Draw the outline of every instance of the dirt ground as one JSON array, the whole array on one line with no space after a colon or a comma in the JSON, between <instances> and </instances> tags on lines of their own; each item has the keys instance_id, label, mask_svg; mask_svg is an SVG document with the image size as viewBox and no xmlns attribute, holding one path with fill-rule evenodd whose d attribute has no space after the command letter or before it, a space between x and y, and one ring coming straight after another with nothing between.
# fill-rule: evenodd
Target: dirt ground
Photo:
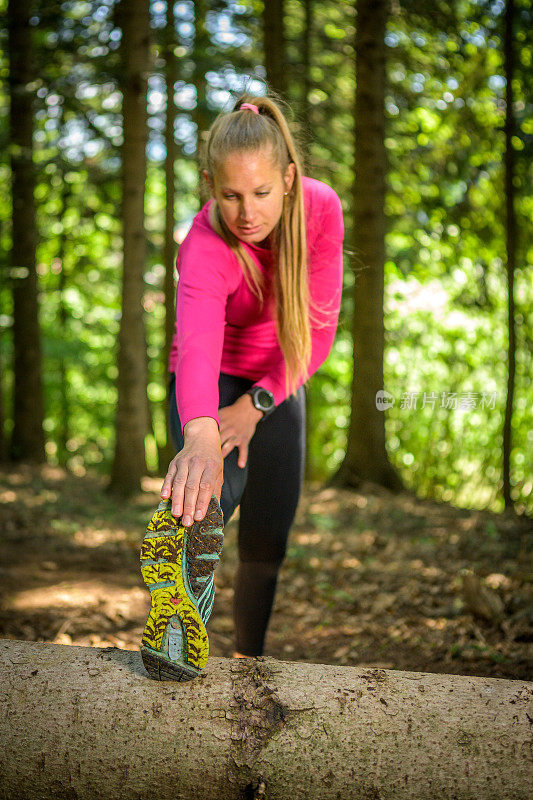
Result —
<instances>
[{"instance_id":1,"label":"dirt ground","mask_svg":"<svg viewBox=\"0 0 533 800\"><path fill-rule=\"evenodd\" d=\"M531 561L532 521L415 499L409 494L394 495L371 485L360 491L328 489L313 483L305 486L290 537L287 557L282 569L264 654L284 660L519 679L533 679L533 593ZM124 503L104 493L105 481L95 476L77 477L51 466L18 465L0 470L0 636L13 639L138 650L149 607L149 593L140 574L139 551L147 523L157 506L162 480L145 478L141 493ZM208 626L211 656L231 656L233 651L232 584L236 562L238 510L226 526L222 560L216 572L216 600Z\"/></svg>"}]
</instances>

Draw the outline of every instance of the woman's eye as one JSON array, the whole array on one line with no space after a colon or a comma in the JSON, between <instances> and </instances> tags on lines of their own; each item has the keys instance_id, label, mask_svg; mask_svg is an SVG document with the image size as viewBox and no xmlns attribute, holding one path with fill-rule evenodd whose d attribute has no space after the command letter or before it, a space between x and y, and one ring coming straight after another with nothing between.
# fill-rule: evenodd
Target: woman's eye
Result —
<instances>
[{"instance_id":1,"label":"woman's eye","mask_svg":"<svg viewBox=\"0 0 533 800\"><path fill-rule=\"evenodd\" d=\"M230 200L235 199L235 195L231 194L225 194L223 199L227 199ZM270 191L265 191L256 193L260 196L266 196L270 194Z\"/></svg>"}]
</instances>

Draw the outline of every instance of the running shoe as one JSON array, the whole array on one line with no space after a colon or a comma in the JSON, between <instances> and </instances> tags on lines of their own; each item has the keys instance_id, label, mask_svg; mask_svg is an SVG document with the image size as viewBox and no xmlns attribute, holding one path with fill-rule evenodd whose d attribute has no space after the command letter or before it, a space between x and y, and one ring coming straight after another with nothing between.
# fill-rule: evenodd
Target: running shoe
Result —
<instances>
[{"instance_id":1,"label":"running shoe","mask_svg":"<svg viewBox=\"0 0 533 800\"><path fill-rule=\"evenodd\" d=\"M211 614L214 600L214 571L218 563L223 544L223 514L217 499L213 494L204 519L186 527L171 513L172 499L162 499L148 526L141 547L140 558L142 576L150 592L151 604L141 643L141 653L144 665L151 678L158 680L189 680L197 676L206 664L209 651L208 637L205 626Z\"/></svg>"}]
</instances>

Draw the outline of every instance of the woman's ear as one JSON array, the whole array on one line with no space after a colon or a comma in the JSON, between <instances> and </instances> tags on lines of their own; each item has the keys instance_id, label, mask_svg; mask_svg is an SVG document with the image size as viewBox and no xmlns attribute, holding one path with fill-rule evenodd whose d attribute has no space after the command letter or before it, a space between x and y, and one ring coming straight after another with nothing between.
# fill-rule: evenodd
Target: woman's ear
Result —
<instances>
[{"instance_id":1,"label":"woman's ear","mask_svg":"<svg viewBox=\"0 0 533 800\"><path fill-rule=\"evenodd\" d=\"M214 189L213 184L209 175L208 171L204 169L202 173L204 178L206 181L209 187L211 194L212 197L214 197Z\"/></svg>"},{"instance_id":2,"label":"woman's ear","mask_svg":"<svg viewBox=\"0 0 533 800\"><path fill-rule=\"evenodd\" d=\"M294 181L296 169L294 162L291 161L288 166L284 176L285 186L287 191L290 191L292 187Z\"/></svg>"}]
</instances>

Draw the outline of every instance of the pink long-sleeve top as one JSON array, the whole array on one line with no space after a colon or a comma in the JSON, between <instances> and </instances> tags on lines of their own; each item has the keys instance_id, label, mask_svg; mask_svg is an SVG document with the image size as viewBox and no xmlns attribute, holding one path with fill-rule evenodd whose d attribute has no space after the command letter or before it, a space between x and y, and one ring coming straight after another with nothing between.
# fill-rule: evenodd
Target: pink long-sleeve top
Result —
<instances>
[{"instance_id":1,"label":"pink long-sleeve top","mask_svg":"<svg viewBox=\"0 0 533 800\"><path fill-rule=\"evenodd\" d=\"M176 402L182 429L192 418L212 416L220 429L218 411L219 402L218 381L221 372L248 378L273 393L276 406L288 397L285 387L285 362L277 337L274 318L274 300L272 292L273 255L270 250L248 243L243 244L266 276L265 303L261 313L259 302L246 283L239 261L233 252L211 226L208 214L211 198L195 216L190 229L179 249L176 265L178 276L176 299L176 322L169 360L169 371L176 373ZM344 230L341 201L335 191L323 182L303 175L302 180L305 207L310 296L319 308L311 307L312 352L306 378L298 383L298 388L323 364L330 352L336 333L341 300L343 268L342 249Z\"/></svg>"}]
</instances>

